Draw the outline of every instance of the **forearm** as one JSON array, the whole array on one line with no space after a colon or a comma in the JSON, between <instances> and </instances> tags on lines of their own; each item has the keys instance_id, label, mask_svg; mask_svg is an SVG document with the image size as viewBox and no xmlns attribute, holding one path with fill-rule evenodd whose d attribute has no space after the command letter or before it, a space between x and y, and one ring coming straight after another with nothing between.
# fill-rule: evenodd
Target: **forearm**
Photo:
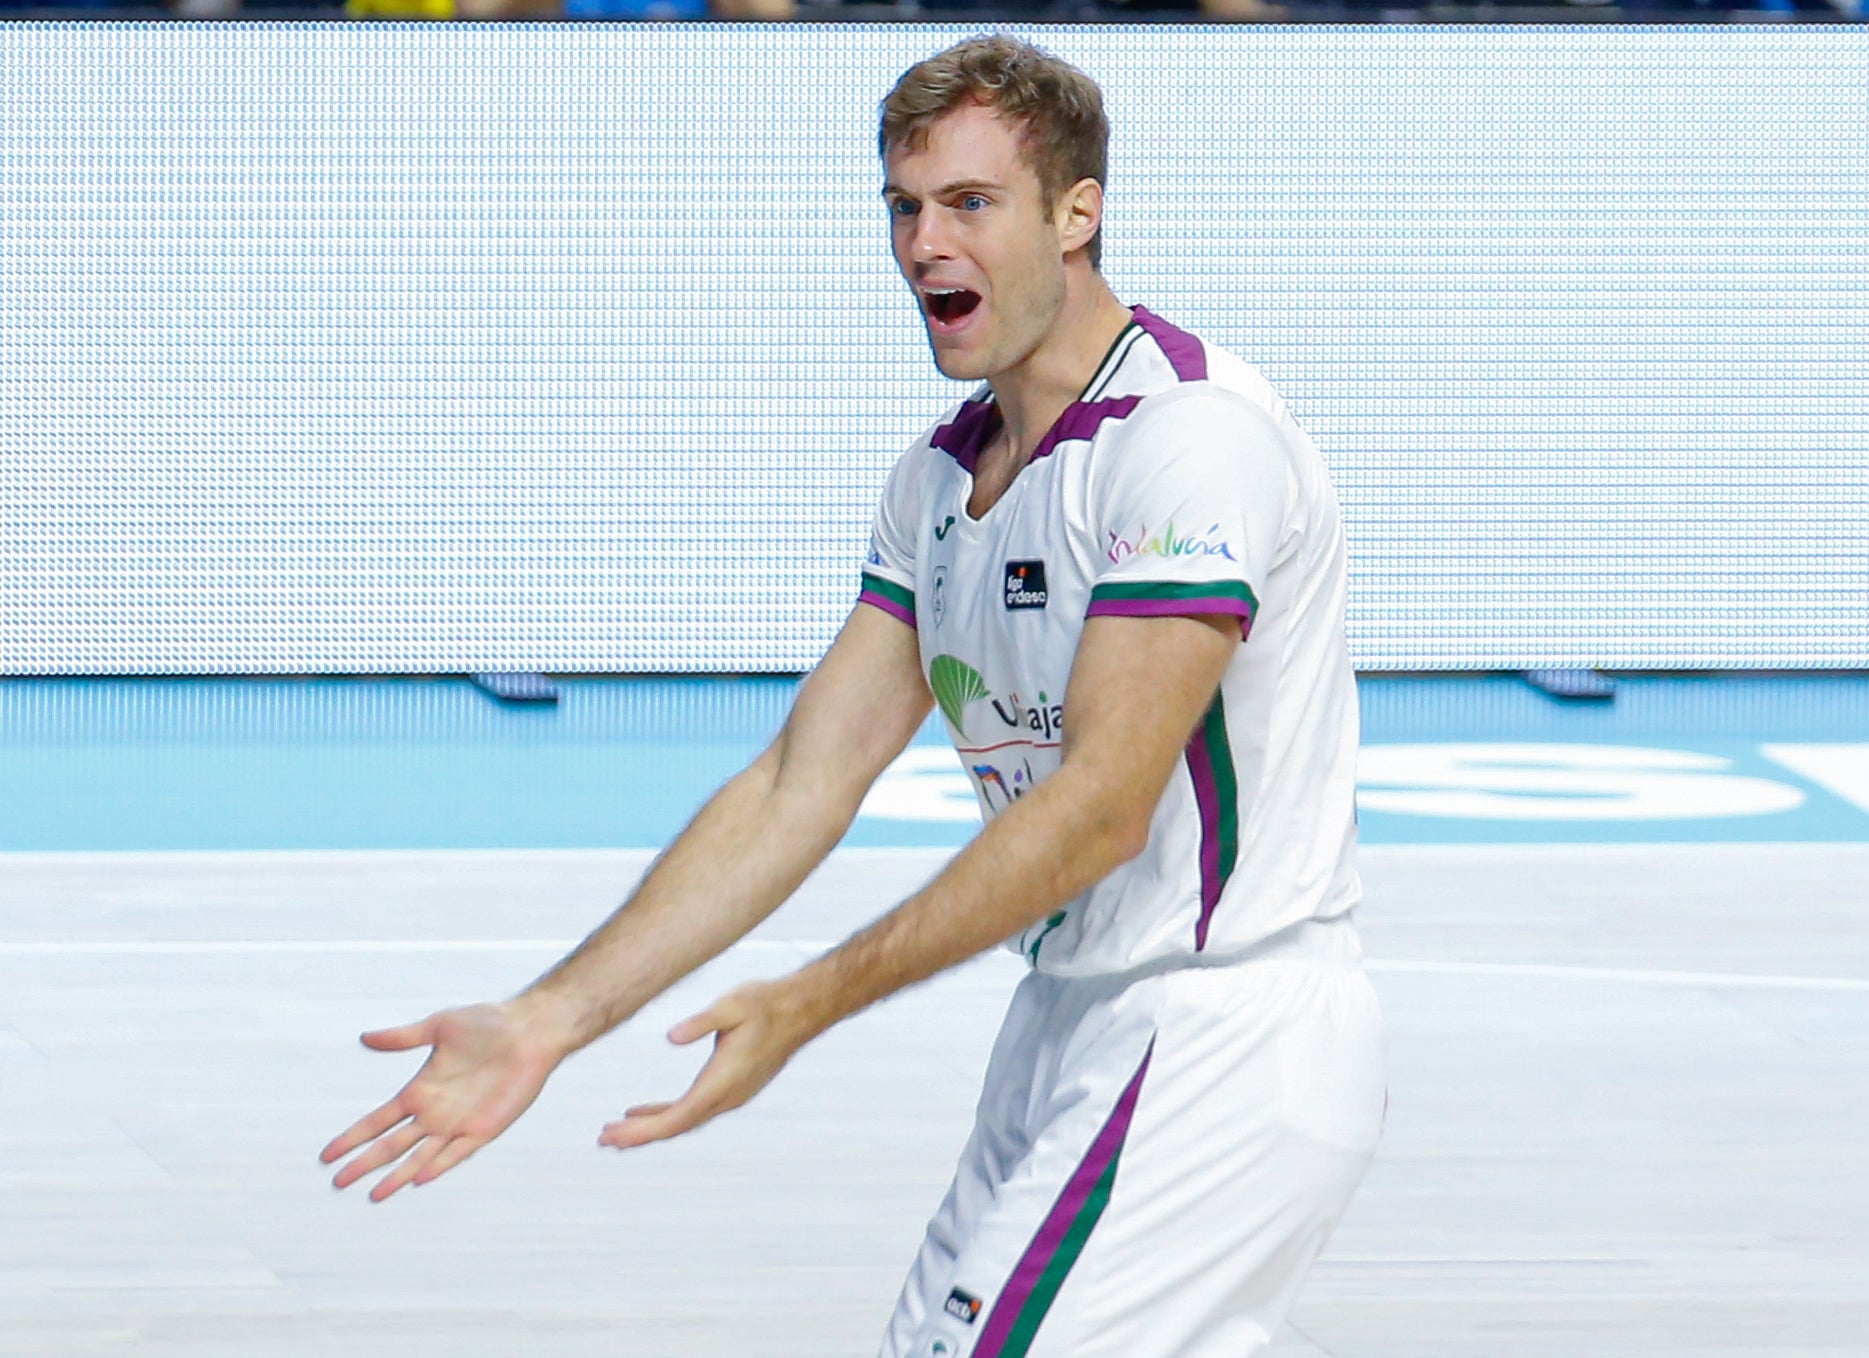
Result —
<instances>
[{"instance_id":1,"label":"forearm","mask_svg":"<svg viewBox=\"0 0 1869 1358\"><path fill-rule=\"evenodd\" d=\"M800 788L781 781L777 753L769 751L721 789L653 866L623 906L514 1002L548 1028L567 1053L590 1043L630 1017L666 989L729 947L780 906L835 846L856 810L823 789Z\"/></svg>"},{"instance_id":2,"label":"forearm","mask_svg":"<svg viewBox=\"0 0 1869 1358\"><path fill-rule=\"evenodd\" d=\"M1146 841L1146 823L1113 802L1093 775L1062 770L1000 814L927 887L829 954L801 970L784 983L805 1027L814 1035L893 992L926 979L1001 942L1056 911L1141 851Z\"/></svg>"}]
</instances>

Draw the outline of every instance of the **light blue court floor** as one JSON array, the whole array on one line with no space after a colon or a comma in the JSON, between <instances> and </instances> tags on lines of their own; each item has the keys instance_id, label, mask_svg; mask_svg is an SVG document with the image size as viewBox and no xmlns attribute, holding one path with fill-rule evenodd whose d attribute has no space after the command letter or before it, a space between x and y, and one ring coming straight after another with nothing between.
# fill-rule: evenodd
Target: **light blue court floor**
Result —
<instances>
[{"instance_id":1,"label":"light blue court floor","mask_svg":"<svg viewBox=\"0 0 1869 1358\"><path fill-rule=\"evenodd\" d=\"M878 1005L814 1042L756 1100L688 1139L627 1154L598 1150L597 1131L629 1105L678 1093L704 1054L665 1042L666 1028L738 983L791 970L899 900L939 868L974 819L958 768L930 734L903 758L843 847L769 922L565 1068L512 1132L440 1181L379 1206L331 1190L317 1148L407 1078L413 1059L362 1051L356 1032L519 989L613 907L692 808L770 736L792 695L786 681L567 680L557 709L506 709L461 681L17 681L0 690L0 1358L868 1358L965 1136L991 1037L1023 963L997 952ZM1613 707L1563 707L1509 679L1366 680L1361 930L1390 1031L1390 1112L1377 1162L1265 1358L1863 1358L1869 1351L1869 685L1856 677L1627 679Z\"/></svg>"},{"instance_id":2,"label":"light blue court floor","mask_svg":"<svg viewBox=\"0 0 1869 1358\"><path fill-rule=\"evenodd\" d=\"M502 705L461 679L0 679L0 851L170 849L655 848L666 842L710 792L745 764L780 726L796 687L791 679L566 679L557 705ZM1364 843L1849 842L1869 840L1869 677L1825 676L1625 677L1613 704L1559 703L1508 677L1366 677L1361 685L1364 738L1359 800ZM852 846L955 846L979 825L965 778L933 721L872 794L846 842Z\"/></svg>"}]
</instances>

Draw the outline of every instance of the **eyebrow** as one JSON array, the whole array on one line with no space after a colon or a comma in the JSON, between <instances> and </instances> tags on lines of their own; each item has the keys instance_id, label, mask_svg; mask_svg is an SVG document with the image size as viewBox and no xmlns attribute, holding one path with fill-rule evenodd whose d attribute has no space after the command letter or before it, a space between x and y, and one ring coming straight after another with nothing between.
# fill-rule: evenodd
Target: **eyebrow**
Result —
<instances>
[{"instance_id":1,"label":"eyebrow","mask_svg":"<svg viewBox=\"0 0 1869 1358\"><path fill-rule=\"evenodd\" d=\"M935 188L929 196L939 197L966 190L989 189L998 189L1004 186L992 180L976 178L951 181ZM895 183L885 183L881 192L883 196L896 195L908 198L916 197Z\"/></svg>"}]
</instances>

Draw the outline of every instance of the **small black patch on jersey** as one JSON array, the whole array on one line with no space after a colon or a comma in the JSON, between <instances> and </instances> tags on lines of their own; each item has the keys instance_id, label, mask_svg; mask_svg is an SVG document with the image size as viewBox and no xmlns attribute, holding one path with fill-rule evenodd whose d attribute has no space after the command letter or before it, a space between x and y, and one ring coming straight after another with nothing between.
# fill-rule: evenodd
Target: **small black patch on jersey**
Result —
<instances>
[{"instance_id":1,"label":"small black patch on jersey","mask_svg":"<svg viewBox=\"0 0 1869 1358\"><path fill-rule=\"evenodd\" d=\"M982 1308L982 1300L956 1287L951 1292L944 1305L945 1312L971 1326L975 1322Z\"/></svg>"},{"instance_id":2,"label":"small black patch on jersey","mask_svg":"<svg viewBox=\"0 0 1869 1358\"><path fill-rule=\"evenodd\" d=\"M1045 564L1042 560L1006 562L1004 602L1007 609L1044 609L1048 601Z\"/></svg>"}]
</instances>

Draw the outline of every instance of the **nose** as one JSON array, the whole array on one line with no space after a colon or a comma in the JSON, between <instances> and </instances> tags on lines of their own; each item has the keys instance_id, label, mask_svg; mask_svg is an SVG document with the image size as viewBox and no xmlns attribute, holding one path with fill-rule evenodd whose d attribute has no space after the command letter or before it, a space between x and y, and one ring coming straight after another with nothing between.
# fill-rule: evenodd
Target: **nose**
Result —
<instances>
[{"instance_id":1,"label":"nose","mask_svg":"<svg viewBox=\"0 0 1869 1358\"><path fill-rule=\"evenodd\" d=\"M935 205L927 204L915 215L909 245L909 252L912 262L927 263L950 258L953 254L949 224L943 211Z\"/></svg>"}]
</instances>

